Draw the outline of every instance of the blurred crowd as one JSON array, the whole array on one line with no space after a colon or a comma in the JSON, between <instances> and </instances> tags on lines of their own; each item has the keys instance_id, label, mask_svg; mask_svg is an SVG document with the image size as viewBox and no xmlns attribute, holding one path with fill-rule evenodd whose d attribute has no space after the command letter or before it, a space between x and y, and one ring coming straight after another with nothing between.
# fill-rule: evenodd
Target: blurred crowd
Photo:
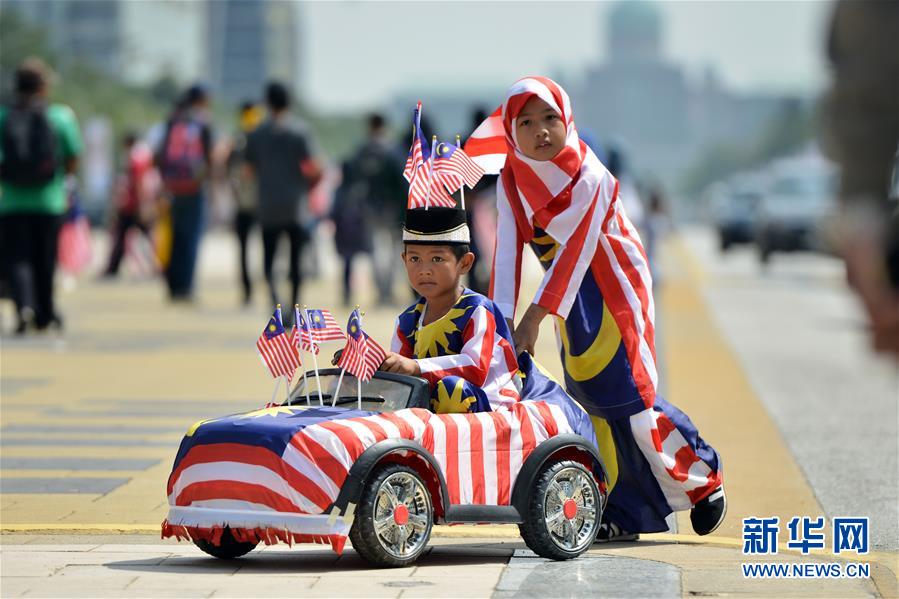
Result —
<instances>
[{"instance_id":1,"label":"blurred crowd","mask_svg":"<svg viewBox=\"0 0 899 599\"><path fill-rule=\"evenodd\" d=\"M225 204L238 251L235 279L241 304L252 305L255 296L251 244L260 239L266 303L302 303L303 274L315 268L315 230L322 222L333 222L334 241L341 265L341 300L350 306L358 296L356 268L361 258L369 260L378 304L389 305L409 299L397 296L401 228L407 188L402 175L409 139L391 134L406 124L393 127L381 113L367 115L363 141L334 167L326 158L310 126L297 116L289 86L274 80L237 108L232 127L216 132L210 112L211 90L200 83L187 88L160 122L124 133L118 150L120 169L110 202L109 253L103 257L102 278L117 278L125 261L141 276L162 275L171 302L192 303L197 295L197 260L212 207ZM867 311L875 347L899 355L899 180L899 51L899 2L838 2L826 49L834 71L833 85L822 106L821 145L839 167L837 250L846 261L848 277ZM74 177L83 148L77 117L66 105L48 102L53 73L41 60L29 57L15 72L15 100L0 110L0 295L14 300L17 334L64 327L54 299L54 274L58 264L71 273L84 270L91 261L91 234L79 203ZM660 185L637 187L620 147L599 144L588 130L581 137L618 178L628 214L641 230L657 287L663 277L656 257L658 242L673 225ZM477 260L467 284L477 292L488 292L495 226L495 177L486 177L465 198ZM735 208L720 222L722 250L749 238L745 215ZM812 177L783 182L782 207L808 216L800 200ZM752 196L756 178L743 174L728 181L730 196ZM771 229L760 244L762 260L789 240ZM287 277L278 274L279 251L286 251ZM487 116L483 110L472 109L471 130ZM808 176L818 165L806 161L798 170ZM434 131L425 119L421 126L429 137Z\"/></svg>"}]
</instances>

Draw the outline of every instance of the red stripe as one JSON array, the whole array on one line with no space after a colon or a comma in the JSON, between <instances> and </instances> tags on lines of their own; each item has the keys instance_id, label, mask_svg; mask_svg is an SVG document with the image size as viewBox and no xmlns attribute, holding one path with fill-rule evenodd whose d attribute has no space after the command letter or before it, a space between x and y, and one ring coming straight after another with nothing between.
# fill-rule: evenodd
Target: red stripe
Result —
<instances>
[{"instance_id":1,"label":"red stripe","mask_svg":"<svg viewBox=\"0 0 899 599\"><path fill-rule=\"evenodd\" d=\"M598 188L587 212L569 239L554 260L550 279L544 287L540 297L536 303L556 314L559 307L567 292L572 276L573 271L578 262L583 259L580 253L583 249L584 243L592 222L597 205L597 199L600 189Z\"/></svg>"},{"instance_id":2,"label":"red stripe","mask_svg":"<svg viewBox=\"0 0 899 599\"><path fill-rule=\"evenodd\" d=\"M536 402L535 405L539 412L545 428L547 432L548 437L552 437L558 435L558 426L548 405L544 402Z\"/></svg>"},{"instance_id":3,"label":"red stripe","mask_svg":"<svg viewBox=\"0 0 899 599\"><path fill-rule=\"evenodd\" d=\"M364 418L360 418L350 419L354 422L357 422L363 425L370 430L374 437L376 443L387 438L387 433L379 424L371 420L369 416Z\"/></svg>"},{"instance_id":4,"label":"red stripe","mask_svg":"<svg viewBox=\"0 0 899 599\"><path fill-rule=\"evenodd\" d=\"M402 438L407 439L414 439L414 432L412 428L405 420L390 413L380 413L380 417L387 419L399 429Z\"/></svg>"},{"instance_id":5,"label":"red stripe","mask_svg":"<svg viewBox=\"0 0 899 599\"><path fill-rule=\"evenodd\" d=\"M656 421L656 424L659 431L659 439L661 443L664 443L670 433L676 428L674 423L665 415L660 413Z\"/></svg>"},{"instance_id":6,"label":"red stripe","mask_svg":"<svg viewBox=\"0 0 899 599\"><path fill-rule=\"evenodd\" d=\"M486 482L484 468L485 456L483 448L483 436L481 423L479 418L476 416L468 419L470 430L470 449L471 471L473 494L473 504L482 505L486 503L485 492Z\"/></svg>"},{"instance_id":7,"label":"red stripe","mask_svg":"<svg viewBox=\"0 0 899 599\"><path fill-rule=\"evenodd\" d=\"M327 421L317 424L324 429L333 432L344 446L349 454L351 461L355 461L362 453L366 449L357 435L353 430L332 421Z\"/></svg>"},{"instance_id":8,"label":"red stripe","mask_svg":"<svg viewBox=\"0 0 899 599\"><path fill-rule=\"evenodd\" d=\"M710 494L722 484L722 476L719 470L709 474L707 479L708 481L705 485L686 492L694 505L699 501Z\"/></svg>"},{"instance_id":9,"label":"red stripe","mask_svg":"<svg viewBox=\"0 0 899 599\"><path fill-rule=\"evenodd\" d=\"M640 354L639 339L633 320L633 313L615 274L604 248L598 246L597 254L592 261L591 270L598 283L602 295L606 304L620 331L634 380L646 408L653 407L655 398L655 390L650 377Z\"/></svg>"},{"instance_id":10,"label":"red stripe","mask_svg":"<svg viewBox=\"0 0 899 599\"><path fill-rule=\"evenodd\" d=\"M436 415L445 426L446 452L446 469L445 474L450 503L457 504L461 502L460 494L458 426L450 415Z\"/></svg>"},{"instance_id":11,"label":"red stripe","mask_svg":"<svg viewBox=\"0 0 899 599\"><path fill-rule=\"evenodd\" d=\"M338 488L342 486L348 473L347 469L344 465L338 458L334 456L315 440L302 430L291 438L290 443L294 448L305 456L336 484Z\"/></svg>"},{"instance_id":12,"label":"red stripe","mask_svg":"<svg viewBox=\"0 0 899 599\"><path fill-rule=\"evenodd\" d=\"M470 137L465 144L464 149L470 157L475 157L487 155L498 154L505 155L507 151L505 136L490 136L492 137L478 138Z\"/></svg>"},{"instance_id":13,"label":"red stripe","mask_svg":"<svg viewBox=\"0 0 899 599\"><path fill-rule=\"evenodd\" d=\"M675 454L675 465L673 469L667 469L668 473L676 480L680 482L686 481L689 477L689 470L693 463L697 462L701 459L695 453L689 445L683 445Z\"/></svg>"},{"instance_id":14,"label":"red stripe","mask_svg":"<svg viewBox=\"0 0 899 599\"><path fill-rule=\"evenodd\" d=\"M522 464L526 460L537 444L533 424L531 420L530 414L526 407L520 404L516 404L513 408L513 413L519 418L520 424L520 432L522 440Z\"/></svg>"},{"instance_id":15,"label":"red stripe","mask_svg":"<svg viewBox=\"0 0 899 599\"><path fill-rule=\"evenodd\" d=\"M189 506L195 501L218 499L231 499L251 502L265 505L279 512L298 513L306 513L290 501L265 486L261 485L228 480L226 481L205 481L188 485L176 498L175 505L182 506Z\"/></svg>"},{"instance_id":16,"label":"red stripe","mask_svg":"<svg viewBox=\"0 0 899 599\"><path fill-rule=\"evenodd\" d=\"M510 502L510 443L511 431L510 426L503 416L492 411L490 415L493 421L496 432L496 460L497 482L497 505L508 505Z\"/></svg>"},{"instance_id":17,"label":"red stripe","mask_svg":"<svg viewBox=\"0 0 899 599\"><path fill-rule=\"evenodd\" d=\"M644 324L644 338L655 358L654 335L654 327L648 311L651 300L649 296L649 291L643 282L638 271L634 266L621 240L615 236L607 236L609 241L618 262L625 274L631 286L636 293L641 305L641 317ZM619 226L624 231L622 219L619 211L617 218Z\"/></svg>"},{"instance_id":18,"label":"red stripe","mask_svg":"<svg viewBox=\"0 0 899 599\"><path fill-rule=\"evenodd\" d=\"M281 476L289 486L324 510L331 504L332 500L319 486L276 454L266 448L235 443L220 443L216 444L199 445L191 448L170 476L166 493L171 494L175 482L186 468L194 465L227 462L234 462L264 467Z\"/></svg>"}]
</instances>

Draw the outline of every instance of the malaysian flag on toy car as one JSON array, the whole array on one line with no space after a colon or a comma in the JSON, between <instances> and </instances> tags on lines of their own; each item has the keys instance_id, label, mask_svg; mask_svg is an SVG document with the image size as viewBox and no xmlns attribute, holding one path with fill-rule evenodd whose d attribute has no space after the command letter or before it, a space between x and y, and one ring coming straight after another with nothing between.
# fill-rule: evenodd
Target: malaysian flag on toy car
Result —
<instances>
[{"instance_id":1,"label":"malaysian flag on toy car","mask_svg":"<svg viewBox=\"0 0 899 599\"><path fill-rule=\"evenodd\" d=\"M523 393L540 401L520 401L507 410L458 414L437 414L418 408L379 413L337 407L277 406L195 423L183 438L168 481L167 491L169 506L190 506L215 510L247 510L239 526L230 526L235 535L279 540L330 543L335 550L341 551L347 535L310 538L300 531L267 529L262 523L253 523L253 513L321 514L327 512L337 498L354 462L367 448L386 439L405 439L417 442L434 457L445 478L451 504L490 505L510 505L513 487L525 460L540 443L559 434L576 433L595 445L595 437L589 416L554 383L528 362L521 366L526 375ZM163 535L198 539L210 537L216 532L187 519L163 523Z\"/></svg>"},{"instance_id":2,"label":"malaysian flag on toy car","mask_svg":"<svg viewBox=\"0 0 899 599\"><path fill-rule=\"evenodd\" d=\"M297 353L291 342L288 334L283 325L280 305L279 305L257 341L256 346L260 357L273 378L283 376L291 380L300 363Z\"/></svg>"},{"instance_id":3,"label":"malaysian flag on toy car","mask_svg":"<svg viewBox=\"0 0 899 599\"><path fill-rule=\"evenodd\" d=\"M347 326L347 343L338 361L338 366L345 369L362 381L369 381L386 357L386 353L382 347L365 333L361 327L361 320L358 308L351 313Z\"/></svg>"}]
</instances>

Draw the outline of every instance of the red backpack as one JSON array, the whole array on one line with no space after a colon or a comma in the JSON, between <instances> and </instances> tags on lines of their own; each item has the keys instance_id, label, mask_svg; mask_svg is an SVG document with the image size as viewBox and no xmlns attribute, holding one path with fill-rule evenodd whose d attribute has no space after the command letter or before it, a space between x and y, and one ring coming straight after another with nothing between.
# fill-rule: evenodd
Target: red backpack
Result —
<instances>
[{"instance_id":1,"label":"red backpack","mask_svg":"<svg viewBox=\"0 0 899 599\"><path fill-rule=\"evenodd\" d=\"M193 119L178 119L171 123L167 132L160 162L160 174L164 185L169 192L175 195L193 195L200 192L207 168L206 155L203 140L203 124Z\"/></svg>"}]
</instances>

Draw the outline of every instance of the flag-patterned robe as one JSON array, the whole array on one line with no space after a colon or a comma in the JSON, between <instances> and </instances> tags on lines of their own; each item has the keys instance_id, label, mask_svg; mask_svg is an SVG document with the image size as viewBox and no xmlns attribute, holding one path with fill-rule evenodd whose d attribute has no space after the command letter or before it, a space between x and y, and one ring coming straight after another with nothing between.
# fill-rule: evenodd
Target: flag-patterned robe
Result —
<instances>
[{"instance_id":1,"label":"flag-patterned robe","mask_svg":"<svg viewBox=\"0 0 899 599\"><path fill-rule=\"evenodd\" d=\"M630 532L653 532L668 529L664 518L673 510L687 510L722 484L719 454L703 441L688 416L660 397L654 338L655 310L648 262L638 232L625 213L617 180L578 136L568 95L556 82L544 77L529 77L514 83L503 104L473 134L466 148L474 159L490 158L481 165L501 169L497 195L498 223L490 298L509 316L517 303L524 246L529 243L546 272L533 301L555 316L567 391L594 417L598 429L614 440L614 447L607 447L603 457L620 476L610 496L607 517ZM565 146L551 160L535 160L524 155L518 147L516 121L525 104L536 96L545 102L566 125Z\"/></svg>"},{"instance_id":2,"label":"flag-patterned robe","mask_svg":"<svg viewBox=\"0 0 899 599\"><path fill-rule=\"evenodd\" d=\"M390 350L417 361L423 377L430 383L432 394L432 409L438 413L494 410L512 405L520 399L516 378L518 367L510 332L503 316L494 303L484 296L466 288L459 299L446 315L427 325L421 325L421 319L426 310L426 301L422 298L402 313L397 319Z\"/></svg>"}]
</instances>

